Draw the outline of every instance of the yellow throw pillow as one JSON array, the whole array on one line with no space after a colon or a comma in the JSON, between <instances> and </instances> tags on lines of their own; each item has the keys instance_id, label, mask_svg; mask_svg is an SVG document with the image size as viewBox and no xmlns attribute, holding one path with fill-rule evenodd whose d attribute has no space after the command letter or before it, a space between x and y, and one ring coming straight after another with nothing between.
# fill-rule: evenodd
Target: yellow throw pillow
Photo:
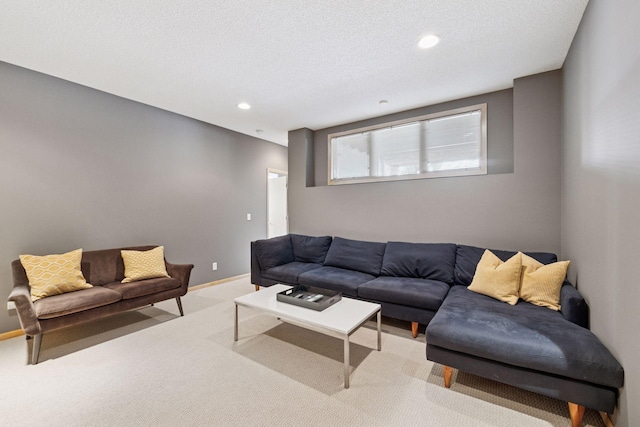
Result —
<instances>
[{"instance_id":1,"label":"yellow throw pillow","mask_svg":"<svg viewBox=\"0 0 640 427\"><path fill-rule=\"evenodd\" d=\"M122 283L161 277L170 277L166 270L164 258L164 247L160 246L148 251L122 250L121 253L124 263L125 277L122 281Z\"/></svg>"},{"instance_id":2,"label":"yellow throw pillow","mask_svg":"<svg viewBox=\"0 0 640 427\"><path fill-rule=\"evenodd\" d=\"M19 257L27 275L31 289L31 297L33 301L50 296L56 295L92 287L92 285L87 283L82 273L81 268L82 249L78 249L64 254L55 254L43 256L25 255L20 255Z\"/></svg>"},{"instance_id":3,"label":"yellow throw pillow","mask_svg":"<svg viewBox=\"0 0 640 427\"><path fill-rule=\"evenodd\" d=\"M489 250L486 250L477 266L472 282L467 289L475 292L489 296L512 305L516 304L518 300L518 293L520 285L521 271L521 254L517 253L505 262L504 262Z\"/></svg>"},{"instance_id":4,"label":"yellow throw pillow","mask_svg":"<svg viewBox=\"0 0 640 427\"><path fill-rule=\"evenodd\" d=\"M535 305L546 307L556 311L560 309L560 291L566 276L570 261L561 261L546 265L539 262L533 258L522 253L522 262L523 270L520 291L520 298Z\"/></svg>"}]
</instances>

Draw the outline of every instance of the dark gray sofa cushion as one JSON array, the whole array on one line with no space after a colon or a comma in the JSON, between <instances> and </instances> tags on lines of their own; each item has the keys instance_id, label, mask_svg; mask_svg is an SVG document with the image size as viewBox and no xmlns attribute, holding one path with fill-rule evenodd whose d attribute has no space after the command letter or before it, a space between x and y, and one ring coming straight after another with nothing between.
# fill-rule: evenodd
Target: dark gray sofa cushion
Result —
<instances>
[{"instance_id":1,"label":"dark gray sofa cushion","mask_svg":"<svg viewBox=\"0 0 640 427\"><path fill-rule=\"evenodd\" d=\"M485 250L484 248L462 245L458 245L456 251L456 257L454 273L455 273L455 279L454 283L457 285L469 286L472 281L477 266ZM557 261L557 257L554 253L538 252L526 252L524 253L544 264L549 264ZM490 249L495 255L503 261L507 260L518 252L512 251L496 250Z\"/></svg>"},{"instance_id":2,"label":"dark gray sofa cushion","mask_svg":"<svg viewBox=\"0 0 640 427\"><path fill-rule=\"evenodd\" d=\"M301 274L298 279L300 285L313 286L341 292L345 295L356 297L358 286L366 282L373 280L375 277L366 273L333 267L324 266Z\"/></svg>"},{"instance_id":3,"label":"dark gray sofa cushion","mask_svg":"<svg viewBox=\"0 0 640 427\"><path fill-rule=\"evenodd\" d=\"M291 262L286 264L277 266L269 269L263 272L263 277L283 283L295 285L298 284L299 275L305 272L322 267L322 265L314 263Z\"/></svg>"},{"instance_id":4,"label":"dark gray sofa cushion","mask_svg":"<svg viewBox=\"0 0 640 427\"><path fill-rule=\"evenodd\" d=\"M444 302L428 326L426 332L426 339L429 344L450 350L512 365L615 388L623 386L623 368L592 332L566 320L559 312L520 301L514 306L471 291L461 286L453 286Z\"/></svg>"},{"instance_id":5,"label":"dark gray sofa cushion","mask_svg":"<svg viewBox=\"0 0 640 427\"><path fill-rule=\"evenodd\" d=\"M449 285L441 281L427 279L404 277L394 277L382 276L358 286L358 297L366 299L403 305L430 310L438 310L445 298L449 290Z\"/></svg>"},{"instance_id":6,"label":"dark gray sofa cushion","mask_svg":"<svg viewBox=\"0 0 640 427\"><path fill-rule=\"evenodd\" d=\"M434 244L422 243L388 242L385 249L381 271L382 276L410 277L436 280L452 285L454 281L454 270L456 255L456 244Z\"/></svg>"},{"instance_id":7,"label":"dark gray sofa cushion","mask_svg":"<svg viewBox=\"0 0 640 427\"><path fill-rule=\"evenodd\" d=\"M295 261L291 243L291 239L289 235L286 235L268 239L258 240L254 241L254 249L261 269L266 270L276 266L285 264Z\"/></svg>"},{"instance_id":8,"label":"dark gray sofa cushion","mask_svg":"<svg viewBox=\"0 0 640 427\"><path fill-rule=\"evenodd\" d=\"M323 236L317 237L293 234L291 234L291 240L295 261L299 262L316 263L320 264L324 263L328 251L332 241L332 236Z\"/></svg>"},{"instance_id":9,"label":"dark gray sofa cushion","mask_svg":"<svg viewBox=\"0 0 640 427\"><path fill-rule=\"evenodd\" d=\"M323 265L357 271L379 277L386 244L384 243L361 241L335 237L330 247Z\"/></svg>"}]
</instances>

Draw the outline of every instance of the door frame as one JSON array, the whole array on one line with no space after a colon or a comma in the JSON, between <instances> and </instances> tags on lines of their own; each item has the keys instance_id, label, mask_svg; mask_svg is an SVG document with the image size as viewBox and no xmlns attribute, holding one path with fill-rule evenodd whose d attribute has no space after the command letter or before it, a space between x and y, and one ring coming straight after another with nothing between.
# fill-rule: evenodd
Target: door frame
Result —
<instances>
[{"instance_id":1,"label":"door frame","mask_svg":"<svg viewBox=\"0 0 640 427\"><path fill-rule=\"evenodd\" d=\"M267 207L266 205L267 212L266 219L267 217L266 226L266 234L269 238L270 209L269 208L270 204L269 195L269 174L276 174L280 176L287 176L286 185L287 192L286 199L286 204L285 208L286 218L286 234L290 233L289 232L289 227L288 204L288 171L277 169L271 168L267 168L266 175L266 189Z\"/></svg>"}]
</instances>

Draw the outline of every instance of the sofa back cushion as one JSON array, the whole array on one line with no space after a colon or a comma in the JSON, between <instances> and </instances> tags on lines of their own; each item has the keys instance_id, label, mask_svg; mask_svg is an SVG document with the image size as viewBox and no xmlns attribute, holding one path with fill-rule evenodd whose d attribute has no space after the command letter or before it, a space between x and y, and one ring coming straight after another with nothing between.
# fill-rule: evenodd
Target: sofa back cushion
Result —
<instances>
[{"instance_id":1,"label":"sofa back cushion","mask_svg":"<svg viewBox=\"0 0 640 427\"><path fill-rule=\"evenodd\" d=\"M121 254L121 250L127 250L146 251L158 247L152 244L151 246L143 246L87 251L83 252L82 261L82 270L88 282L92 284L101 286L109 283L124 280L124 263Z\"/></svg>"},{"instance_id":2,"label":"sofa back cushion","mask_svg":"<svg viewBox=\"0 0 640 427\"><path fill-rule=\"evenodd\" d=\"M454 284L459 285L468 286L472 281L478 264L484 253L485 249L477 247L462 245L458 245L456 251L455 270L454 268L455 279ZM557 261L557 257L554 253L540 252L525 252L525 254L535 259L543 264L549 264ZM512 251L496 250L490 249L490 251L504 262L515 255L517 251Z\"/></svg>"},{"instance_id":3,"label":"sofa back cushion","mask_svg":"<svg viewBox=\"0 0 640 427\"><path fill-rule=\"evenodd\" d=\"M381 271L381 275L385 276L406 277L410 277L437 280L452 285L454 282L454 269L456 257L456 244L451 244L439 243L435 244L431 243L422 243L388 242L385 251Z\"/></svg>"},{"instance_id":4,"label":"sofa back cushion","mask_svg":"<svg viewBox=\"0 0 640 427\"><path fill-rule=\"evenodd\" d=\"M335 237L332 242L325 259L324 265L362 272L379 277L386 245L386 243L372 242L353 240Z\"/></svg>"},{"instance_id":5,"label":"sofa back cushion","mask_svg":"<svg viewBox=\"0 0 640 427\"><path fill-rule=\"evenodd\" d=\"M285 235L268 239L258 240L254 242L254 250L262 271L276 266L294 262L294 257L290 235Z\"/></svg>"},{"instance_id":6,"label":"sofa back cushion","mask_svg":"<svg viewBox=\"0 0 640 427\"><path fill-rule=\"evenodd\" d=\"M328 251L332 241L332 236L327 236L315 237L295 234L291 234L291 240L294 257L296 262L316 263L320 264L324 263Z\"/></svg>"}]
</instances>

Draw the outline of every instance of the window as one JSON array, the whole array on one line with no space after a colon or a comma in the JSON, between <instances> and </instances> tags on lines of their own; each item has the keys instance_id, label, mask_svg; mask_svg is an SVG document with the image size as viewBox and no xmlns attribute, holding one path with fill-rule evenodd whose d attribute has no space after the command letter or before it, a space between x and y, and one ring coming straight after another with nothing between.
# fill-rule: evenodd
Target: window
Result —
<instances>
[{"instance_id":1,"label":"window","mask_svg":"<svg viewBox=\"0 0 640 427\"><path fill-rule=\"evenodd\" d=\"M329 185L382 181L487 174L486 125L486 104L473 106L370 127L332 134L328 135L329 145Z\"/></svg>"}]
</instances>

